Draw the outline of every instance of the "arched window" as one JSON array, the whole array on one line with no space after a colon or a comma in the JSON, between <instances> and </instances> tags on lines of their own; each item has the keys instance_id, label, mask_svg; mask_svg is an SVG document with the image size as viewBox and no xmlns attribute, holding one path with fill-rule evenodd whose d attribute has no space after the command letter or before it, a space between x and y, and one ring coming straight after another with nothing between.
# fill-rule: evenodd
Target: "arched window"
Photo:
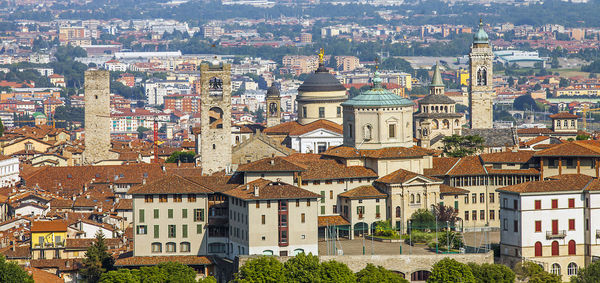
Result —
<instances>
[{"instance_id":1,"label":"arched window","mask_svg":"<svg viewBox=\"0 0 600 283\"><path fill-rule=\"evenodd\" d=\"M170 242L166 244L166 252L171 253L175 253L176 251L176 244L172 242Z\"/></svg>"},{"instance_id":2,"label":"arched window","mask_svg":"<svg viewBox=\"0 0 600 283\"><path fill-rule=\"evenodd\" d=\"M477 72L477 85L480 86L486 86L487 84L487 70L483 67L481 67Z\"/></svg>"},{"instance_id":3,"label":"arched window","mask_svg":"<svg viewBox=\"0 0 600 283\"><path fill-rule=\"evenodd\" d=\"M415 203L415 198L414 194L411 194L410 197L410 203Z\"/></svg>"},{"instance_id":4,"label":"arched window","mask_svg":"<svg viewBox=\"0 0 600 283\"><path fill-rule=\"evenodd\" d=\"M558 263L554 263L553 265L552 263L551 269L551 273L557 275L561 276L561 268L559 264Z\"/></svg>"},{"instance_id":5,"label":"arched window","mask_svg":"<svg viewBox=\"0 0 600 283\"><path fill-rule=\"evenodd\" d=\"M397 218L401 217L401 210L400 206L397 206L395 210L395 214Z\"/></svg>"},{"instance_id":6,"label":"arched window","mask_svg":"<svg viewBox=\"0 0 600 283\"><path fill-rule=\"evenodd\" d=\"M416 203L421 203L421 198L420 194L417 194L416 197Z\"/></svg>"},{"instance_id":7,"label":"arched window","mask_svg":"<svg viewBox=\"0 0 600 283\"><path fill-rule=\"evenodd\" d=\"M457 118L455 121L455 127L458 127L460 124L459 120Z\"/></svg>"},{"instance_id":8,"label":"arched window","mask_svg":"<svg viewBox=\"0 0 600 283\"><path fill-rule=\"evenodd\" d=\"M372 139L372 129L371 125L365 125L363 130L364 132L363 134L365 142L366 141L368 141Z\"/></svg>"},{"instance_id":9,"label":"arched window","mask_svg":"<svg viewBox=\"0 0 600 283\"><path fill-rule=\"evenodd\" d=\"M448 113L448 106L444 106L444 112L447 113Z\"/></svg>"},{"instance_id":10,"label":"arched window","mask_svg":"<svg viewBox=\"0 0 600 283\"><path fill-rule=\"evenodd\" d=\"M439 123L438 121L434 119L433 121L432 119L432 129L438 129L439 127Z\"/></svg>"},{"instance_id":11,"label":"arched window","mask_svg":"<svg viewBox=\"0 0 600 283\"><path fill-rule=\"evenodd\" d=\"M537 257L541 257L542 255L542 246L541 242L537 242L534 244L535 250L535 256Z\"/></svg>"},{"instance_id":12,"label":"arched window","mask_svg":"<svg viewBox=\"0 0 600 283\"><path fill-rule=\"evenodd\" d=\"M156 242L151 244L151 249L152 253L161 253L162 251L162 245L163 244L159 243Z\"/></svg>"},{"instance_id":13,"label":"arched window","mask_svg":"<svg viewBox=\"0 0 600 283\"><path fill-rule=\"evenodd\" d=\"M270 256L273 255L273 251L271 250L264 250L263 252L263 256L264 255Z\"/></svg>"},{"instance_id":14,"label":"arched window","mask_svg":"<svg viewBox=\"0 0 600 283\"><path fill-rule=\"evenodd\" d=\"M448 120L446 119L445 118L442 122L443 127L444 129L448 129L450 126L450 124Z\"/></svg>"},{"instance_id":15,"label":"arched window","mask_svg":"<svg viewBox=\"0 0 600 283\"><path fill-rule=\"evenodd\" d=\"M304 253L304 250L299 248L300 249L296 249L293 251L293 255L295 256L301 253Z\"/></svg>"},{"instance_id":16,"label":"arched window","mask_svg":"<svg viewBox=\"0 0 600 283\"><path fill-rule=\"evenodd\" d=\"M574 240L570 240L568 243L568 254L571 255L575 255L576 253L576 244Z\"/></svg>"},{"instance_id":17,"label":"arched window","mask_svg":"<svg viewBox=\"0 0 600 283\"><path fill-rule=\"evenodd\" d=\"M558 241L553 241L551 247L552 252L552 256L558 256L559 254L559 245Z\"/></svg>"},{"instance_id":18,"label":"arched window","mask_svg":"<svg viewBox=\"0 0 600 283\"><path fill-rule=\"evenodd\" d=\"M576 263L572 262L568 264L568 274L569 276L573 276L577 275L578 271L578 267Z\"/></svg>"},{"instance_id":19,"label":"arched window","mask_svg":"<svg viewBox=\"0 0 600 283\"><path fill-rule=\"evenodd\" d=\"M217 107L211 107L209 111L209 124L211 129L222 129L223 127L223 111L221 108Z\"/></svg>"},{"instance_id":20,"label":"arched window","mask_svg":"<svg viewBox=\"0 0 600 283\"><path fill-rule=\"evenodd\" d=\"M190 252L190 243L188 242L182 242L180 245L180 252Z\"/></svg>"},{"instance_id":21,"label":"arched window","mask_svg":"<svg viewBox=\"0 0 600 283\"><path fill-rule=\"evenodd\" d=\"M431 106L431 112L435 112L434 106Z\"/></svg>"}]
</instances>

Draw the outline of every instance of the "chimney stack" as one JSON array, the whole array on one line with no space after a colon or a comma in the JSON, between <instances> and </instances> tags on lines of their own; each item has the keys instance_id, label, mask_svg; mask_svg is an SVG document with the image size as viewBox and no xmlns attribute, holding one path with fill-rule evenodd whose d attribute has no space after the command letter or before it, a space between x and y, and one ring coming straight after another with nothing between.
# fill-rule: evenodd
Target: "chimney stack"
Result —
<instances>
[{"instance_id":1,"label":"chimney stack","mask_svg":"<svg viewBox=\"0 0 600 283\"><path fill-rule=\"evenodd\" d=\"M255 185L254 188L254 195L255 197L259 197L259 186Z\"/></svg>"}]
</instances>

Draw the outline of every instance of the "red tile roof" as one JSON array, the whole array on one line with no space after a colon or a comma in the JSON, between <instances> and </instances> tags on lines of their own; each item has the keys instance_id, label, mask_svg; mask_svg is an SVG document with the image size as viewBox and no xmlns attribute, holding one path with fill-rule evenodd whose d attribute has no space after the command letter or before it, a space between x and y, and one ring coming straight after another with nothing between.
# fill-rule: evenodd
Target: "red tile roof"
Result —
<instances>
[{"instance_id":1,"label":"red tile roof","mask_svg":"<svg viewBox=\"0 0 600 283\"><path fill-rule=\"evenodd\" d=\"M176 175L169 175L154 181L144 184L136 186L130 189L128 193L133 195L140 194L184 194L193 193L206 194L213 193L213 191L197 183L183 177Z\"/></svg>"},{"instance_id":2,"label":"red tile roof","mask_svg":"<svg viewBox=\"0 0 600 283\"><path fill-rule=\"evenodd\" d=\"M537 193L552 192L569 191L596 190L600 190L600 182L599 180L587 175L577 174L568 174L551 177L545 180L522 183L497 189L499 191L518 193Z\"/></svg>"},{"instance_id":3,"label":"red tile roof","mask_svg":"<svg viewBox=\"0 0 600 283\"><path fill-rule=\"evenodd\" d=\"M454 187L443 184L441 184L440 187L440 194L459 195L467 194L471 191L465 189Z\"/></svg>"},{"instance_id":4,"label":"red tile roof","mask_svg":"<svg viewBox=\"0 0 600 283\"><path fill-rule=\"evenodd\" d=\"M59 220L52 220L50 221L33 221L31 224L31 232L66 232L67 230L67 224L65 221Z\"/></svg>"},{"instance_id":5,"label":"red tile roof","mask_svg":"<svg viewBox=\"0 0 600 283\"><path fill-rule=\"evenodd\" d=\"M272 158L266 158L253 162L239 165L237 171L244 172L295 172L304 171L305 168L280 157L276 157Z\"/></svg>"},{"instance_id":6,"label":"red tile roof","mask_svg":"<svg viewBox=\"0 0 600 283\"><path fill-rule=\"evenodd\" d=\"M533 156L535 152L533 151L518 151L514 152L502 152L482 154L479 156L484 163L526 163L530 161Z\"/></svg>"},{"instance_id":7,"label":"red tile roof","mask_svg":"<svg viewBox=\"0 0 600 283\"><path fill-rule=\"evenodd\" d=\"M375 158L379 159L394 158L417 158L436 154L435 150L426 149L418 146L408 147L391 147L379 149L367 150L358 150L355 148L342 145L328 149L323 155L327 156L345 158Z\"/></svg>"},{"instance_id":8,"label":"red tile roof","mask_svg":"<svg viewBox=\"0 0 600 283\"><path fill-rule=\"evenodd\" d=\"M339 134L343 134L343 126L333 122L326 120L321 119L308 124L293 128L291 130L289 133L290 136L297 136L305 134L318 129L324 129Z\"/></svg>"},{"instance_id":9,"label":"red tile roof","mask_svg":"<svg viewBox=\"0 0 600 283\"><path fill-rule=\"evenodd\" d=\"M346 166L334 160L328 159L320 159L321 156L316 154L294 154L284 158L307 169L301 173L302 180L308 181L311 180L328 180L341 179L364 178L377 178L377 174L371 169L361 166Z\"/></svg>"},{"instance_id":10,"label":"red tile roof","mask_svg":"<svg viewBox=\"0 0 600 283\"><path fill-rule=\"evenodd\" d=\"M540 157L548 157L571 156L600 157L600 141L575 141L571 142L567 142L553 146L549 148L536 152L533 156Z\"/></svg>"},{"instance_id":11,"label":"red tile roof","mask_svg":"<svg viewBox=\"0 0 600 283\"><path fill-rule=\"evenodd\" d=\"M420 177L428 180L432 182L441 182L441 180L434 177L429 177L403 169L400 169L395 171L376 180L378 182L389 184L401 184L406 182L416 177Z\"/></svg>"},{"instance_id":12,"label":"red tile roof","mask_svg":"<svg viewBox=\"0 0 600 283\"><path fill-rule=\"evenodd\" d=\"M360 186L350 190L342 193L337 196L342 197L353 199L363 199L382 198L386 198L387 194L381 192L371 185L363 185L365 186Z\"/></svg>"},{"instance_id":13,"label":"red tile roof","mask_svg":"<svg viewBox=\"0 0 600 283\"><path fill-rule=\"evenodd\" d=\"M347 220L340 215L334 215L330 216L318 216L318 227L335 226L349 226L350 224Z\"/></svg>"},{"instance_id":14,"label":"red tile roof","mask_svg":"<svg viewBox=\"0 0 600 283\"><path fill-rule=\"evenodd\" d=\"M562 112L552 115L548 116L552 119L576 119L580 117L577 115L572 114L568 112Z\"/></svg>"},{"instance_id":15,"label":"red tile roof","mask_svg":"<svg viewBox=\"0 0 600 283\"><path fill-rule=\"evenodd\" d=\"M312 192L295 186L280 182L273 182L263 179L258 179L243 185L241 185L233 189L223 192L224 194L244 200L258 200L281 199L311 199L320 198L321 196ZM259 193L255 194L255 186L258 190Z\"/></svg>"}]
</instances>

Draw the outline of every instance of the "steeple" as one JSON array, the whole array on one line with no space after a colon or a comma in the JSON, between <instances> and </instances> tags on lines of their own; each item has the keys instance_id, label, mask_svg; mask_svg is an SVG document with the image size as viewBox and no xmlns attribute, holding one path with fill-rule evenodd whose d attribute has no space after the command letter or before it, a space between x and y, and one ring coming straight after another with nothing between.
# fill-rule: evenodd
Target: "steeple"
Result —
<instances>
[{"instance_id":1,"label":"steeple","mask_svg":"<svg viewBox=\"0 0 600 283\"><path fill-rule=\"evenodd\" d=\"M489 39L488 35L485 31L483 27L483 23L481 18L480 20L479 27L478 31L474 34L474 44L489 44Z\"/></svg>"},{"instance_id":2,"label":"steeple","mask_svg":"<svg viewBox=\"0 0 600 283\"><path fill-rule=\"evenodd\" d=\"M442 79L441 74L439 67L439 64L436 63L433 76L431 83L429 87L430 93L432 95L434 94L439 95L443 95L444 93L444 89L445 87Z\"/></svg>"}]
</instances>

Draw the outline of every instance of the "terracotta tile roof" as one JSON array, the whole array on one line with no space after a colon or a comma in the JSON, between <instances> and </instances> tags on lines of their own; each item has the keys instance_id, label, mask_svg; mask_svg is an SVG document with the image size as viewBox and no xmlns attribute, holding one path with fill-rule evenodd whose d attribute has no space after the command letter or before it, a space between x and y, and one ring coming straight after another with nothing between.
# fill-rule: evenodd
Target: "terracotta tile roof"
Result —
<instances>
[{"instance_id":1,"label":"terracotta tile roof","mask_svg":"<svg viewBox=\"0 0 600 283\"><path fill-rule=\"evenodd\" d=\"M454 187L443 184L441 184L440 187L440 194L459 195L467 194L471 191L465 189Z\"/></svg>"},{"instance_id":2,"label":"terracotta tile roof","mask_svg":"<svg viewBox=\"0 0 600 283\"><path fill-rule=\"evenodd\" d=\"M297 136L305 134L318 129L324 129L339 134L343 134L343 126L328 120L321 119L308 124L293 128L289 133L290 136Z\"/></svg>"},{"instance_id":3,"label":"terracotta tile roof","mask_svg":"<svg viewBox=\"0 0 600 283\"><path fill-rule=\"evenodd\" d=\"M540 157L542 156L547 157L557 156L555 157L564 156L575 156L596 157L600 157L600 141L575 141L571 142L567 142L536 152L533 156Z\"/></svg>"},{"instance_id":4,"label":"terracotta tile roof","mask_svg":"<svg viewBox=\"0 0 600 283\"><path fill-rule=\"evenodd\" d=\"M548 136L538 136L531 139L522 143L522 145L526 146L530 146L535 144L546 140L551 138Z\"/></svg>"},{"instance_id":5,"label":"terracotta tile roof","mask_svg":"<svg viewBox=\"0 0 600 283\"><path fill-rule=\"evenodd\" d=\"M302 180L308 181L311 180L326 180L341 179L364 178L377 178L377 174L371 169L361 166L346 166L334 160L328 159L320 159L321 155L311 154L294 154L284 158L306 168L301 174Z\"/></svg>"},{"instance_id":6,"label":"terracotta tile roof","mask_svg":"<svg viewBox=\"0 0 600 283\"><path fill-rule=\"evenodd\" d=\"M117 210L132 210L132 199L120 199L118 203L117 201L117 204L114 209Z\"/></svg>"},{"instance_id":7,"label":"terracotta tile roof","mask_svg":"<svg viewBox=\"0 0 600 283\"><path fill-rule=\"evenodd\" d=\"M65 248L68 249L86 249L92 245L96 240L95 238L86 238L88 239L80 238L67 238ZM123 246L122 239L118 238L107 238L106 240L105 238L105 243L108 249L116 249L122 246Z\"/></svg>"},{"instance_id":8,"label":"terracotta tile roof","mask_svg":"<svg viewBox=\"0 0 600 283\"><path fill-rule=\"evenodd\" d=\"M280 182L273 182L263 179L258 179L243 185L241 185L233 189L223 192L224 194L244 200L258 200L281 199L312 199L319 198L322 196L295 186ZM255 195L255 185L258 189L258 195Z\"/></svg>"},{"instance_id":9,"label":"terracotta tile roof","mask_svg":"<svg viewBox=\"0 0 600 283\"><path fill-rule=\"evenodd\" d=\"M134 256L130 257L120 258L116 260L114 265L118 267L137 266L152 266L156 265L160 263L171 262L176 262L187 265L212 265L214 264L213 260L209 257L203 256L196 256L191 255L187 256Z\"/></svg>"},{"instance_id":10,"label":"terracotta tile roof","mask_svg":"<svg viewBox=\"0 0 600 283\"><path fill-rule=\"evenodd\" d=\"M499 191L503 191L517 193L535 193L548 192L571 191L594 190L600 190L600 182L592 177L587 175L577 174L564 174L566 175L554 176L545 180L522 183L497 189Z\"/></svg>"},{"instance_id":11,"label":"terracotta tile roof","mask_svg":"<svg viewBox=\"0 0 600 283\"><path fill-rule=\"evenodd\" d=\"M457 176L485 175L486 173L485 169L480 160L478 156L467 156L462 158L453 167L453 168L448 171L446 175Z\"/></svg>"},{"instance_id":12,"label":"terracotta tile roof","mask_svg":"<svg viewBox=\"0 0 600 283\"><path fill-rule=\"evenodd\" d=\"M32 267L42 269L57 269L60 271L73 271L80 270L83 266L83 262L82 264L83 259L38 259L36 260L31 260L30 263Z\"/></svg>"},{"instance_id":13,"label":"terracotta tile roof","mask_svg":"<svg viewBox=\"0 0 600 283\"><path fill-rule=\"evenodd\" d=\"M263 129L263 133L268 134L266 135L273 134L283 134L287 135L296 128L302 126L301 124L296 121L292 121L288 122L282 123L281 124L271 127Z\"/></svg>"},{"instance_id":14,"label":"terracotta tile roof","mask_svg":"<svg viewBox=\"0 0 600 283\"><path fill-rule=\"evenodd\" d=\"M363 185L365 186L360 186L350 190L342 193L337 196L342 197L353 199L361 199L382 198L386 198L387 194L381 192L371 185Z\"/></svg>"},{"instance_id":15,"label":"terracotta tile roof","mask_svg":"<svg viewBox=\"0 0 600 283\"><path fill-rule=\"evenodd\" d=\"M447 174L450 170L460 159L461 158L449 157L434 157L432 161L433 161L433 165L432 168L426 169L424 169L424 175L431 176L443 176Z\"/></svg>"},{"instance_id":16,"label":"terracotta tile roof","mask_svg":"<svg viewBox=\"0 0 600 283\"><path fill-rule=\"evenodd\" d=\"M411 180L416 177L420 177L431 181L432 182L439 182L443 181L434 177L429 177L403 169L400 169L395 171L376 180L378 182L389 184L401 184Z\"/></svg>"},{"instance_id":17,"label":"terracotta tile roof","mask_svg":"<svg viewBox=\"0 0 600 283\"><path fill-rule=\"evenodd\" d=\"M31 253L30 244L25 244L23 245L17 245L19 246L13 245L9 246L0 250L0 253L4 255L7 259L30 259L31 257ZM14 251L13 249L14 246Z\"/></svg>"},{"instance_id":18,"label":"terracotta tile roof","mask_svg":"<svg viewBox=\"0 0 600 283\"><path fill-rule=\"evenodd\" d=\"M62 220L52 220L50 221L33 221L31 224L31 232L66 232L67 230L67 222L66 222Z\"/></svg>"},{"instance_id":19,"label":"terracotta tile roof","mask_svg":"<svg viewBox=\"0 0 600 283\"><path fill-rule=\"evenodd\" d=\"M253 162L239 165L237 171L244 172L295 172L304 171L305 168L296 164L286 160L280 157L276 157L272 158L266 158Z\"/></svg>"},{"instance_id":20,"label":"terracotta tile roof","mask_svg":"<svg viewBox=\"0 0 600 283\"><path fill-rule=\"evenodd\" d=\"M330 216L318 216L318 227L335 226L349 226L350 224L347 220L340 215L334 215Z\"/></svg>"},{"instance_id":21,"label":"terracotta tile roof","mask_svg":"<svg viewBox=\"0 0 600 283\"><path fill-rule=\"evenodd\" d=\"M64 280L59 277L56 275L37 268L31 267L24 267L24 268L33 278L34 282L39 283L64 283Z\"/></svg>"},{"instance_id":22,"label":"terracotta tile roof","mask_svg":"<svg viewBox=\"0 0 600 283\"><path fill-rule=\"evenodd\" d=\"M557 145L559 144L540 144L533 146L533 149L537 150L541 150L546 149Z\"/></svg>"},{"instance_id":23,"label":"terracotta tile roof","mask_svg":"<svg viewBox=\"0 0 600 283\"><path fill-rule=\"evenodd\" d=\"M551 129L547 128L524 128L520 129L517 129L517 134L520 135L546 135L554 133Z\"/></svg>"},{"instance_id":24,"label":"terracotta tile roof","mask_svg":"<svg viewBox=\"0 0 600 283\"><path fill-rule=\"evenodd\" d=\"M574 114L572 114L568 112L562 112L552 115L548 116L552 119L575 119L579 118L579 116Z\"/></svg>"},{"instance_id":25,"label":"terracotta tile roof","mask_svg":"<svg viewBox=\"0 0 600 283\"><path fill-rule=\"evenodd\" d=\"M514 152L500 152L483 154L479 155L482 161L487 164L490 163L526 163L530 161L533 156L535 152L533 151L518 151Z\"/></svg>"},{"instance_id":26,"label":"terracotta tile roof","mask_svg":"<svg viewBox=\"0 0 600 283\"><path fill-rule=\"evenodd\" d=\"M188 179L215 192L221 192L233 189L242 184L243 184L243 178L242 174L235 174L230 176L228 175L218 176L214 175L210 176L201 176L185 177Z\"/></svg>"},{"instance_id":27,"label":"terracotta tile roof","mask_svg":"<svg viewBox=\"0 0 600 283\"><path fill-rule=\"evenodd\" d=\"M431 155L437 155L436 151L416 146L410 147L390 147L381 149L367 150L358 150L352 147L344 146L336 146L338 147L329 148L326 152L322 153L324 156L328 156L344 158L375 158L379 159L394 158L416 158Z\"/></svg>"},{"instance_id":28,"label":"terracotta tile roof","mask_svg":"<svg viewBox=\"0 0 600 283\"><path fill-rule=\"evenodd\" d=\"M176 194L199 193L204 194L213 193L213 191L197 183L183 177L176 175L169 175L154 181L144 184L136 186L130 189L128 193L133 195L138 194Z\"/></svg>"}]
</instances>

